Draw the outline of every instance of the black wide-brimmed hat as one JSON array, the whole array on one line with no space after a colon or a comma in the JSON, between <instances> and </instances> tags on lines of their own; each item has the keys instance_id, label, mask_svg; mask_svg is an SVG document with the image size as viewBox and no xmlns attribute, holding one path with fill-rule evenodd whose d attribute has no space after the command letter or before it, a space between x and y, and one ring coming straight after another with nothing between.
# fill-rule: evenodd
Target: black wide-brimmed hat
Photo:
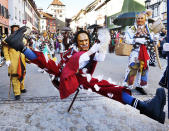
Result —
<instances>
[{"instance_id":1,"label":"black wide-brimmed hat","mask_svg":"<svg viewBox=\"0 0 169 131\"><path fill-rule=\"evenodd\" d=\"M8 37L5 39L5 42L11 47L17 50L20 50L20 45L22 45L23 40L24 32L26 32L27 28L28 27L24 26L20 28Z\"/></svg>"}]
</instances>

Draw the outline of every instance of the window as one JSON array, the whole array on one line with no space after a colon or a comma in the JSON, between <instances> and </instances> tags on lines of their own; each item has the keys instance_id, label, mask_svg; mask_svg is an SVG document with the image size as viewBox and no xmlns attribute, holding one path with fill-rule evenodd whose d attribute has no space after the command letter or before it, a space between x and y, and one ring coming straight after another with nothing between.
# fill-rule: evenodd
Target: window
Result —
<instances>
[{"instance_id":1,"label":"window","mask_svg":"<svg viewBox=\"0 0 169 131\"><path fill-rule=\"evenodd\" d=\"M154 17L157 17L158 15L158 8L156 6L154 9Z\"/></svg>"},{"instance_id":2,"label":"window","mask_svg":"<svg viewBox=\"0 0 169 131\"><path fill-rule=\"evenodd\" d=\"M21 21L21 14L19 10L19 21Z\"/></svg>"},{"instance_id":3,"label":"window","mask_svg":"<svg viewBox=\"0 0 169 131\"><path fill-rule=\"evenodd\" d=\"M17 21L17 8L15 6L15 18Z\"/></svg>"},{"instance_id":4,"label":"window","mask_svg":"<svg viewBox=\"0 0 169 131\"><path fill-rule=\"evenodd\" d=\"M163 12L167 12L167 3L165 1L163 4Z\"/></svg>"},{"instance_id":5,"label":"window","mask_svg":"<svg viewBox=\"0 0 169 131\"><path fill-rule=\"evenodd\" d=\"M160 10L158 5L157 10L157 16L160 16Z\"/></svg>"},{"instance_id":6,"label":"window","mask_svg":"<svg viewBox=\"0 0 169 131\"><path fill-rule=\"evenodd\" d=\"M23 13L22 15L22 19L25 20L24 15Z\"/></svg>"},{"instance_id":7,"label":"window","mask_svg":"<svg viewBox=\"0 0 169 131\"><path fill-rule=\"evenodd\" d=\"M110 25L114 23L113 22L115 18L115 16L111 16L113 17L110 17Z\"/></svg>"},{"instance_id":8,"label":"window","mask_svg":"<svg viewBox=\"0 0 169 131\"><path fill-rule=\"evenodd\" d=\"M26 12L25 14L25 20L29 21L28 20L28 16Z\"/></svg>"},{"instance_id":9,"label":"window","mask_svg":"<svg viewBox=\"0 0 169 131\"><path fill-rule=\"evenodd\" d=\"M4 15L5 19L7 14L6 13L6 8L4 6Z\"/></svg>"},{"instance_id":10,"label":"window","mask_svg":"<svg viewBox=\"0 0 169 131\"><path fill-rule=\"evenodd\" d=\"M4 17L4 6L2 6L1 9L2 16Z\"/></svg>"},{"instance_id":11,"label":"window","mask_svg":"<svg viewBox=\"0 0 169 131\"><path fill-rule=\"evenodd\" d=\"M6 18L9 19L9 13L7 7L6 10Z\"/></svg>"},{"instance_id":12,"label":"window","mask_svg":"<svg viewBox=\"0 0 169 131\"><path fill-rule=\"evenodd\" d=\"M8 9L6 8L4 8L4 16L7 20L9 18L8 11Z\"/></svg>"}]
</instances>

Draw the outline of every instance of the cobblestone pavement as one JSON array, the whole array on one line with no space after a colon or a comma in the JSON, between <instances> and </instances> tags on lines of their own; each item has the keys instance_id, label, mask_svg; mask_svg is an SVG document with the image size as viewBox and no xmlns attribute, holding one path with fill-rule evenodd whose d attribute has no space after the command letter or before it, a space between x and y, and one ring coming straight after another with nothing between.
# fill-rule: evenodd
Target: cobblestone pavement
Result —
<instances>
[{"instance_id":1,"label":"cobblestone pavement","mask_svg":"<svg viewBox=\"0 0 169 131\"><path fill-rule=\"evenodd\" d=\"M63 100L60 100L59 93L52 87L48 74L42 74L37 72L37 68L35 66L29 65L27 69L27 77L25 83L26 87L29 91L25 94L22 94L22 99L19 101L14 101L12 92L9 101L7 97L9 86L9 78L4 74L7 74L6 67L0 68L1 74L3 76L0 80L0 131L169 131L169 120L167 119L168 113L168 99L167 101L167 105L165 106L166 118L165 124L161 124L145 116L140 114L139 111L127 105L123 105L118 102L109 99L88 91L81 90L72 108L69 113L67 111L70 104L74 95ZM113 65L109 58L115 56L109 55L107 59L103 64L99 64L94 75L98 75L101 71L101 69L106 78L110 77L119 84L121 80L122 82L124 72L126 67L123 63L119 63L120 60L126 62L127 60L121 57L117 57L118 61L113 57L115 65ZM150 76L150 81L149 86L152 88L147 88L148 95L144 96L140 95L134 90L132 91L134 96L142 100L146 100L153 97L157 86L158 81L165 67L166 61L162 60L163 70L159 70L157 67L151 69ZM109 65L108 68L104 68L105 65ZM169 93L165 90L167 95Z\"/></svg>"},{"instance_id":2,"label":"cobblestone pavement","mask_svg":"<svg viewBox=\"0 0 169 131\"><path fill-rule=\"evenodd\" d=\"M169 131L169 121L167 118L164 125L157 122L143 115L140 115L138 110L134 109L129 106L125 106L115 101L113 101L107 98L98 96L93 93L85 94L82 90L69 113L67 111L71 101L71 98L62 101L59 99L52 97L41 98L40 103L35 101L29 103L12 101L11 103L5 104L1 104L0 113L0 131L9 131L48 131L144 131ZM167 113L167 108L165 105L165 110ZM145 99L141 95L140 98ZM46 102L49 98L51 99Z\"/></svg>"},{"instance_id":3,"label":"cobblestone pavement","mask_svg":"<svg viewBox=\"0 0 169 131\"><path fill-rule=\"evenodd\" d=\"M24 103L40 103L55 102L71 102L73 100L73 96L66 99L62 100L57 96L49 96L45 97L25 97L17 101L13 98L7 99L9 98L0 98L0 104L9 104ZM84 101L97 100L103 97L103 96L98 95L94 94L90 95L86 97L87 94L85 93L78 93L80 94L76 99L76 101ZM140 97L141 99L144 98L143 96L139 95L132 95L138 98ZM151 98L154 96L152 95L147 95L146 98Z\"/></svg>"}]
</instances>

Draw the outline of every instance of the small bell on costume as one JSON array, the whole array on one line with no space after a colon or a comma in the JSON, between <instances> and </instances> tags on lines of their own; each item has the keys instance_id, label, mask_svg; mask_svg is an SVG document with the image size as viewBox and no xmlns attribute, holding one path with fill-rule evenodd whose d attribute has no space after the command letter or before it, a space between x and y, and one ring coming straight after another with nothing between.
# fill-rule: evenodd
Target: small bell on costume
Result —
<instances>
[{"instance_id":1,"label":"small bell on costume","mask_svg":"<svg viewBox=\"0 0 169 131\"><path fill-rule=\"evenodd\" d=\"M141 73L144 67L144 61L140 61L140 71Z\"/></svg>"}]
</instances>

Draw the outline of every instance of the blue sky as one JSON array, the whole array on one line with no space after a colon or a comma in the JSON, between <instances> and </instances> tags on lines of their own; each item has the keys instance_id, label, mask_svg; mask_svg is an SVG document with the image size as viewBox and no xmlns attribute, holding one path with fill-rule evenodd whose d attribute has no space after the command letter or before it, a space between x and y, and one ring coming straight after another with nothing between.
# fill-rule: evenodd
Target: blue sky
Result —
<instances>
[{"instance_id":1,"label":"blue sky","mask_svg":"<svg viewBox=\"0 0 169 131\"><path fill-rule=\"evenodd\" d=\"M80 9L84 8L89 4L95 0L60 0L65 6L66 4L66 17L69 18L70 18L76 14L77 14ZM38 8L40 7L44 9L45 11L51 2L52 3L53 0L34 0Z\"/></svg>"}]
</instances>

